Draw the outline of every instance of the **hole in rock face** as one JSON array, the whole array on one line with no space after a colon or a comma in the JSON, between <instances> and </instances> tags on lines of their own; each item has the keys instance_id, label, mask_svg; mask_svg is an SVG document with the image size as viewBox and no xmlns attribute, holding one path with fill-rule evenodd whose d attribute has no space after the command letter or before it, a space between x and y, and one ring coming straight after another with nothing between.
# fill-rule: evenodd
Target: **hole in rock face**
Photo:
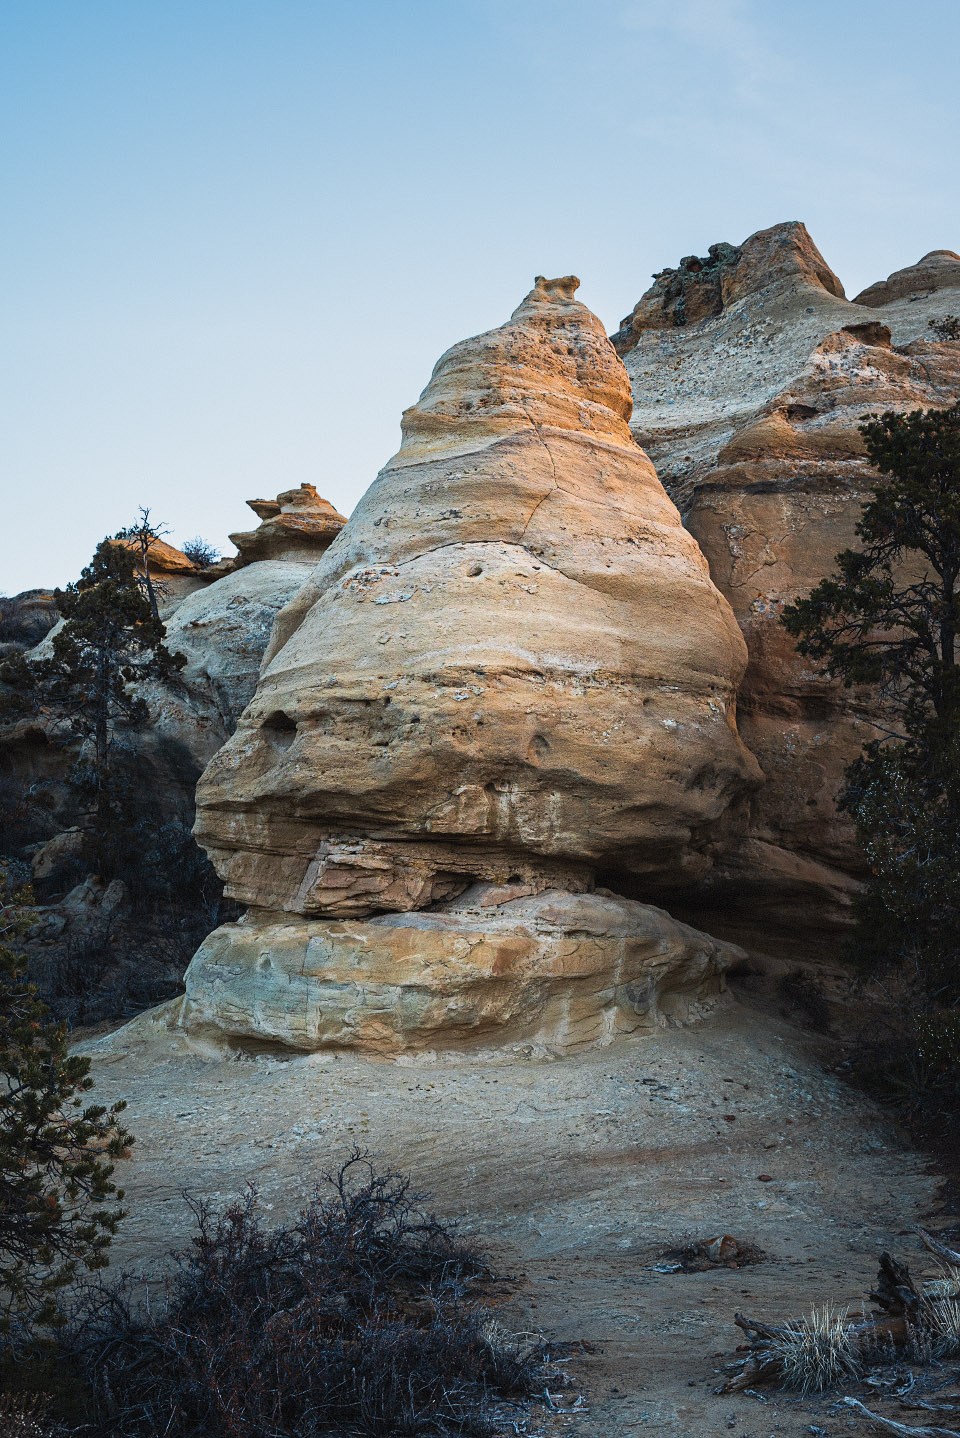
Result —
<instances>
[{"instance_id":1,"label":"hole in rock face","mask_svg":"<svg viewBox=\"0 0 960 1438\"><path fill-rule=\"evenodd\" d=\"M785 410L785 416L790 423L796 423L811 419L818 413L816 407L801 403L797 403L788 405Z\"/></svg>"},{"instance_id":2,"label":"hole in rock face","mask_svg":"<svg viewBox=\"0 0 960 1438\"><path fill-rule=\"evenodd\" d=\"M277 710L268 715L261 725L261 729L275 747L286 748L290 746L296 736L297 730L296 722L282 710Z\"/></svg>"},{"instance_id":3,"label":"hole in rock face","mask_svg":"<svg viewBox=\"0 0 960 1438\"><path fill-rule=\"evenodd\" d=\"M551 747L550 743L547 737L542 734L538 733L533 736L528 747L528 760L534 764L543 759L550 753Z\"/></svg>"},{"instance_id":4,"label":"hole in rock face","mask_svg":"<svg viewBox=\"0 0 960 1438\"><path fill-rule=\"evenodd\" d=\"M467 572L468 576L473 577L481 575L483 571L481 564L474 564L469 567Z\"/></svg>"}]
</instances>

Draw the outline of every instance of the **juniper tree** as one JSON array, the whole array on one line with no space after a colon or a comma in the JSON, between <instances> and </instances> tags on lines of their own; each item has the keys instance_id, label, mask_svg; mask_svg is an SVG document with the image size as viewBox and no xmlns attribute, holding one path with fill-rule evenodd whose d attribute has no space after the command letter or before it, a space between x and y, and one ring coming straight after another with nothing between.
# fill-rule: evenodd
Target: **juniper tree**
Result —
<instances>
[{"instance_id":1,"label":"juniper tree","mask_svg":"<svg viewBox=\"0 0 960 1438\"><path fill-rule=\"evenodd\" d=\"M55 591L55 600L64 622L51 638L49 656L38 660L21 655L0 669L6 688L4 706L7 711L46 710L63 720L70 739L81 743L72 781L90 807L89 822L98 869L107 875L130 838L124 835L124 813L131 785L124 732L144 725L149 709L136 686L149 679L171 679L184 664L183 656L170 654L164 643L164 630L156 609L156 598L143 579L138 550L124 542L131 531L121 531L118 537L103 540L77 582Z\"/></svg>"},{"instance_id":2,"label":"juniper tree","mask_svg":"<svg viewBox=\"0 0 960 1438\"><path fill-rule=\"evenodd\" d=\"M860 948L865 956L909 965L929 995L942 1004L960 1001L960 497L960 403L946 410L875 415L860 426L869 460L879 475L856 528L861 545L836 555L838 573L821 581L809 596L784 609L783 622L801 652L847 686L870 686L881 699L888 722L877 724L877 736L848 770L841 804L853 817L872 873L859 912Z\"/></svg>"},{"instance_id":3,"label":"juniper tree","mask_svg":"<svg viewBox=\"0 0 960 1438\"><path fill-rule=\"evenodd\" d=\"M0 867L0 1346L18 1353L40 1325L57 1325L62 1319L57 1295L83 1271L103 1268L108 1263L107 1250L123 1214L123 1192L112 1180L116 1159L126 1155L133 1140L120 1121L122 1101L109 1108L85 1102L91 1086L89 1059L67 1053L66 1025L51 1022L34 986L25 979L25 961L12 946L31 928L29 891L11 892L5 872Z\"/></svg>"}]
</instances>

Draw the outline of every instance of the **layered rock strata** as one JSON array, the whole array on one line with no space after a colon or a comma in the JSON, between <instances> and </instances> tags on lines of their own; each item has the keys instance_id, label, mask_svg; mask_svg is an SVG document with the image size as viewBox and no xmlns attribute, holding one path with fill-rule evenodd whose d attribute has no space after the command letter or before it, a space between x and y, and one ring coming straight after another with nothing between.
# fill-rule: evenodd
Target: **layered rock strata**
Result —
<instances>
[{"instance_id":1,"label":"layered rock strata","mask_svg":"<svg viewBox=\"0 0 960 1438\"><path fill-rule=\"evenodd\" d=\"M345 518L326 500L319 496L314 486L304 483L299 488L282 492L273 500L252 500L247 503L261 521L255 530L229 535L238 551L237 567L265 560L315 563L346 523Z\"/></svg>"},{"instance_id":2,"label":"layered rock strata","mask_svg":"<svg viewBox=\"0 0 960 1438\"><path fill-rule=\"evenodd\" d=\"M861 865L850 825L835 807L845 767L876 732L870 695L843 693L798 658L778 619L783 606L833 571L836 552L857 542L854 529L871 478L857 426L869 412L948 405L960 397L960 344L939 341L929 323L960 307L960 260L939 251L850 302L802 225L785 223L754 235L740 246L714 246L706 259L660 275L614 337L631 377L635 401L630 427L651 455L710 564L712 578L730 602L749 645L750 662L740 694L739 723L745 741L758 758L768 781L754 798L750 835L713 874L714 883L728 877L718 903L741 906L741 924L781 936L844 922ZM680 313L673 293L682 289L687 301Z\"/></svg>"},{"instance_id":3,"label":"layered rock strata","mask_svg":"<svg viewBox=\"0 0 960 1438\"><path fill-rule=\"evenodd\" d=\"M203 1014L212 953L224 976L236 968L237 989L218 999L221 1013L238 1004L256 1030L257 986L248 935L290 924L293 947L317 941L328 979L361 1007L395 962L406 993L419 962L439 965L448 935L476 928L462 916L406 925L379 919L341 931L330 924L441 905L477 881L518 885L528 894L589 889L597 868L628 863L665 889L707 872L724 825L731 825L760 773L736 733L735 694L747 655L729 608L710 581L705 562L625 423L631 408L628 378L595 316L574 299L575 278L538 282L507 324L449 349L417 404L404 414L402 443L298 596L279 614L255 697L199 785L197 834L234 897L256 911L244 927L220 934L191 965L185 1014ZM515 996L492 1024L535 1024L516 994L553 980L540 959L520 964L503 983ZM597 991L617 985L618 946L611 941L594 982ZM315 1042L369 1042L360 1018L350 1036L320 1027ZM412 1029L424 1036L435 1019L417 1019ZM527 911L519 911L513 936L522 938ZM443 994L435 974L424 990Z\"/></svg>"},{"instance_id":4,"label":"layered rock strata","mask_svg":"<svg viewBox=\"0 0 960 1438\"><path fill-rule=\"evenodd\" d=\"M595 317L573 298L575 280L540 282L506 325L448 350L420 400L403 418L403 442L303 589L280 615L255 698L198 787L198 834L240 902L304 915L425 907L475 878L503 879L514 872L545 887L561 882L583 887L591 869L622 854L667 884L705 869L721 818L757 780L756 768L737 736L733 703L746 652L729 609L709 580L705 563L625 424L631 401L626 375Z\"/></svg>"},{"instance_id":5,"label":"layered rock strata","mask_svg":"<svg viewBox=\"0 0 960 1438\"><path fill-rule=\"evenodd\" d=\"M384 1054L416 1048L525 1040L559 1053L701 1017L723 988L723 973L740 952L672 919L661 909L608 895L547 891L533 897L510 897L510 892L477 885L452 904L435 911L384 915L364 921L309 922L253 910L241 923L222 926L204 942L191 965L179 1023L196 1037L226 1038L240 1045L270 1043L301 1050L349 1046Z\"/></svg>"}]
</instances>

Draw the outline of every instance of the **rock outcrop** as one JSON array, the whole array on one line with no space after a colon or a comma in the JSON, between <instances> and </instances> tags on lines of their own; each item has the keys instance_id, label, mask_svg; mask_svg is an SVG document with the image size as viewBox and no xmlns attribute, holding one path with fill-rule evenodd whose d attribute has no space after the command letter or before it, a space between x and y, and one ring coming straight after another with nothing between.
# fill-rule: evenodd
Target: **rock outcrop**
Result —
<instances>
[{"instance_id":1,"label":"rock outcrop","mask_svg":"<svg viewBox=\"0 0 960 1438\"><path fill-rule=\"evenodd\" d=\"M652 458L709 562L713 580L731 604L749 646L750 662L738 702L741 734L765 772L766 783L754 798L750 833L712 873L718 912L740 914L731 931L764 947L844 922L861 864L849 823L835 809L844 769L875 731L869 695L847 695L800 661L778 619L783 606L833 571L835 553L853 543L869 474L857 425L872 411L948 405L960 397L960 344L938 342L928 324L959 306L960 261L941 251L849 302L802 225L785 223L753 236L740 246L712 246L710 258L661 274L614 337L631 377L635 403L630 427ZM686 298L679 314L673 291Z\"/></svg>"},{"instance_id":2,"label":"rock outcrop","mask_svg":"<svg viewBox=\"0 0 960 1438\"><path fill-rule=\"evenodd\" d=\"M276 501L252 500L249 506L265 518L256 531L230 536L240 552L234 561L227 561L226 572L200 591L189 595L165 615L166 643L171 652L184 654L187 662L174 684L148 686L153 731L160 740L178 743L189 753L194 768L191 783L235 729L239 716L255 692L260 666L277 612L298 592L346 521L311 485L300 485L300 489L281 493Z\"/></svg>"},{"instance_id":3,"label":"rock outcrop","mask_svg":"<svg viewBox=\"0 0 960 1438\"><path fill-rule=\"evenodd\" d=\"M261 521L256 530L229 535L232 542L239 552L235 563L238 567L265 560L315 563L346 523L346 519L326 500L319 496L314 486L304 483L299 488L280 493L275 500L252 500L247 503Z\"/></svg>"},{"instance_id":4,"label":"rock outcrop","mask_svg":"<svg viewBox=\"0 0 960 1438\"><path fill-rule=\"evenodd\" d=\"M278 617L256 695L199 785L197 833L234 898L256 910L245 926L209 941L221 967L250 954L247 934L288 921L303 942L343 956L344 984L357 984L357 1003L402 939L442 951L442 923L351 925L349 956L329 926L341 920L432 908L478 882L516 885L527 898L547 890L587 891L599 869L641 871L663 891L701 876L760 774L735 729L735 697L746 654L731 612L709 579L705 562L626 425L631 406L627 376L595 316L575 300L576 279L538 282L506 325L455 346L441 358L419 402L403 416L403 442L301 591ZM211 964L199 954L189 972L186 1014L201 1012ZM256 982L241 988L233 996L256 1030ZM359 1019L352 1039L321 1034L317 1042L367 1042ZM617 945L610 943L608 973L597 991L614 985ZM507 986L525 985L523 964ZM454 927L474 932L462 914Z\"/></svg>"},{"instance_id":5,"label":"rock outcrop","mask_svg":"<svg viewBox=\"0 0 960 1438\"><path fill-rule=\"evenodd\" d=\"M133 910L126 885L110 885L110 906L101 903L103 885L90 874L93 862L88 836L76 828L80 799L68 778L80 754L80 739L69 722L46 710L0 726L0 853L31 867L39 894L46 900L42 923L27 946L32 972L58 1015L74 1022L93 1022L170 995L176 989L190 954L210 925L215 885L210 885L202 904L192 910L183 885L197 880L189 837L194 815L193 791L203 768L233 731L240 714L255 692L260 663L277 613L300 587L345 521L309 485L270 501L252 502L268 513L267 536L261 543L255 531L245 557L202 568L162 540L151 545L147 562L156 585L167 647L188 661L172 681L140 686L149 711L146 724L124 736L125 747L135 755L136 784L155 829L162 870L170 876L170 894L152 894L152 911ZM35 640L58 618L52 595L40 590L3 603L0 621L10 615L12 639L33 632ZM293 526L268 524L290 501L297 512ZM31 652L40 659L50 651L49 635Z\"/></svg>"},{"instance_id":6,"label":"rock outcrop","mask_svg":"<svg viewBox=\"0 0 960 1438\"><path fill-rule=\"evenodd\" d=\"M56 624L60 617L52 590L40 588L23 592L13 596L0 596L0 660L12 657L37 645Z\"/></svg>"},{"instance_id":7,"label":"rock outcrop","mask_svg":"<svg viewBox=\"0 0 960 1438\"><path fill-rule=\"evenodd\" d=\"M536 896L510 898L510 890L479 885L443 909L380 916L358 923L345 920L322 924L256 912L209 935L191 965L179 1023L192 1034L258 1045L271 1043L302 1050L346 1046L382 1053L429 1047L523 1040L559 1052L698 1018L721 991L724 972L739 951L677 922L661 909L608 895L547 891Z\"/></svg>"},{"instance_id":8,"label":"rock outcrop","mask_svg":"<svg viewBox=\"0 0 960 1438\"><path fill-rule=\"evenodd\" d=\"M150 543L147 553L147 564L151 578L156 584L159 606L162 617L166 618L189 595L202 590L214 581L215 572L212 568L198 564L185 553L158 537ZM139 552L135 540L118 540L119 545L130 550L139 558Z\"/></svg>"},{"instance_id":9,"label":"rock outcrop","mask_svg":"<svg viewBox=\"0 0 960 1438\"><path fill-rule=\"evenodd\" d=\"M705 869L722 816L756 782L756 768L737 737L733 703L745 656L741 637L698 551L624 422L631 402L626 375L594 316L573 298L574 280L539 283L506 325L447 351L420 400L404 417L404 440L306 586L280 616L255 699L199 785L198 834L240 902L303 914L421 908L471 881L518 874L543 888L625 859L670 884Z\"/></svg>"},{"instance_id":10,"label":"rock outcrop","mask_svg":"<svg viewBox=\"0 0 960 1438\"><path fill-rule=\"evenodd\" d=\"M886 279L869 286L855 297L855 303L875 308L883 307L903 301L913 302L930 300L934 294L942 294L946 291L960 289L960 256L950 250L937 250L928 253L916 264L895 272ZM953 295L953 304L960 304L960 296Z\"/></svg>"}]
</instances>

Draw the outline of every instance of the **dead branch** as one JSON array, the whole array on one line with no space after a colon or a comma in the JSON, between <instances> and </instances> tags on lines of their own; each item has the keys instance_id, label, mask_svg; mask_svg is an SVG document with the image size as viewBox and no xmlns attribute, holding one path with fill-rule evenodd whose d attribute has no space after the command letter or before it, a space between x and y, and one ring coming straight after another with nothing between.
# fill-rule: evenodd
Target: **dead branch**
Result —
<instances>
[{"instance_id":1,"label":"dead branch","mask_svg":"<svg viewBox=\"0 0 960 1438\"><path fill-rule=\"evenodd\" d=\"M918 1235L923 1243L931 1252L955 1266L960 1267L960 1251L952 1250L918 1226L913 1226L911 1231Z\"/></svg>"},{"instance_id":2,"label":"dead branch","mask_svg":"<svg viewBox=\"0 0 960 1438\"><path fill-rule=\"evenodd\" d=\"M855 1376L868 1365L889 1360L904 1353L916 1355L917 1342L936 1341L944 1321L935 1301L918 1290L907 1267L885 1252L881 1256L876 1284L870 1295L880 1311L858 1320L825 1310L806 1319L775 1326L737 1313L734 1320L748 1340L738 1348L739 1357L724 1369L728 1381L717 1391L724 1394L741 1392L765 1380L778 1380L790 1386L798 1382L815 1387L835 1386L845 1374ZM931 1239L932 1251L950 1255L951 1250ZM954 1332L950 1317L948 1327Z\"/></svg>"},{"instance_id":3,"label":"dead branch","mask_svg":"<svg viewBox=\"0 0 960 1438\"><path fill-rule=\"evenodd\" d=\"M871 1412L857 1399L850 1397L843 1398L844 1404L858 1412L884 1431L901 1435L907 1435L907 1438L960 1438L960 1434L955 1430L949 1430L938 1427L918 1427L901 1424Z\"/></svg>"}]
</instances>

